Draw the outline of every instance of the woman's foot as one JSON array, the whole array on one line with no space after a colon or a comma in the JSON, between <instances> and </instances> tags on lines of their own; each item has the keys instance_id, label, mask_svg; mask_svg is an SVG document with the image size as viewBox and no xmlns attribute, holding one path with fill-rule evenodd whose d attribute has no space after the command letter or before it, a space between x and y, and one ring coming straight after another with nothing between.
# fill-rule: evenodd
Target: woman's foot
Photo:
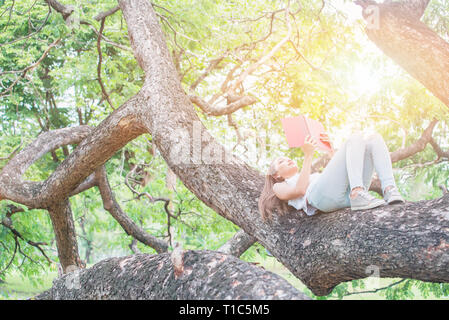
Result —
<instances>
[{"instance_id":1,"label":"woman's foot","mask_svg":"<svg viewBox=\"0 0 449 320\"><path fill-rule=\"evenodd\" d=\"M385 188L384 193L384 200L389 204L393 204L404 203L405 201L402 197L398 190L396 186L389 186Z\"/></svg>"},{"instance_id":2,"label":"woman's foot","mask_svg":"<svg viewBox=\"0 0 449 320\"><path fill-rule=\"evenodd\" d=\"M369 192L361 188L358 190L354 189L350 197L351 209L352 211L369 209L384 205L387 203L382 199L379 199L375 197L368 193Z\"/></svg>"}]
</instances>

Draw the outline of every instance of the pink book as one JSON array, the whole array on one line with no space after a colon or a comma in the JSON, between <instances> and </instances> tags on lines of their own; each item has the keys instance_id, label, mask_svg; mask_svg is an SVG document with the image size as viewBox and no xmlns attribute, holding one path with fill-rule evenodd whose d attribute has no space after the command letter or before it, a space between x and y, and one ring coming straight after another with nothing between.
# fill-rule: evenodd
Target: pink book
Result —
<instances>
[{"instance_id":1,"label":"pink book","mask_svg":"<svg viewBox=\"0 0 449 320\"><path fill-rule=\"evenodd\" d=\"M331 145L327 142L320 140L320 133L325 133L324 127L320 122L313 119L308 118L303 115L299 115L301 116L289 117L281 119L282 124L283 128L289 147L290 148L297 147L301 147L305 142L305 137L308 135L312 136L317 141L317 145L320 149L328 152L332 150Z\"/></svg>"}]
</instances>

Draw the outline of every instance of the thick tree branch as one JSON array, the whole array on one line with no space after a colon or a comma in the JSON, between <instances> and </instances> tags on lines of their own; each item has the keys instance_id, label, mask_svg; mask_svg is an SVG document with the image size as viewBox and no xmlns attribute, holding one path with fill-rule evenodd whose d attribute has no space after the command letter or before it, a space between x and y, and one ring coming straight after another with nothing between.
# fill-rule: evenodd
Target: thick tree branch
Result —
<instances>
[{"instance_id":1,"label":"thick tree branch","mask_svg":"<svg viewBox=\"0 0 449 320\"><path fill-rule=\"evenodd\" d=\"M409 0L405 1L401 2L402 7L407 9L410 15L415 17L415 19L420 19L423 15L430 1L431 0Z\"/></svg>"},{"instance_id":2,"label":"thick tree branch","mask_svg":"<svg viewBox=\"0 0 449 320\"><path fill-rule=\"evenodd\" d=\"M365 33L380 49L408 72L438 98L449 107L449 80L447 76L449 72L449 44L436 33L419 20L429 1L412 1L376 3L370 0L360 0L355 2L368 10L363 12L369 23Z\"/></svg>"},{"instance_id":3,"label":"thick tree branch","mask_svg":"<svg viewBox=\"0 0 449 320\"><path fill-rule=\"evenodd\" d=\"M53 228L55 235L59 259L61 265L64 273L71 272L76 269L85 267L85 263L80 259L79 254L75 226L69 200L61 201L57 203L53 203L48 209Z\"/></svg>"},{"instance_id":4,"label":"thick tree branch","mask_svg":"<svg viewBox=\"0 0 449 320\"><path fill-rule=\"evenodd\" d=\"M436 153L439 159L440 158L445 158L449 160L449 150L445 151L443 151L439 145L437 143L433 137L431 137L429 141L429 142L433 148Z\"/></svg>"},{"instance_id":5,"label":"thick tree branch","mask_svg":"<svg viewBox=\"0 0 449 320\"><path fill-rule=\"evenodd\" d=\"M164 241L157 238L147 233L123 212L120 206L117 202L110 187L104 167L102 166L96 173L97 184L102 198L104 207L122 227L126 232L140 242L153 248L159 253L166 252L168 248L168 244Z\"/></svg>"},{"instance_id":6,"label":"thick tree branch","mask_svg":"<svg viewBox=\"0 0 449 320\"><path fill-rule=\"evenodd\" d=\"M156 255L138 254L130 256L103 260L92 267L57 279L51 289L34 298L40 300L68 299L85 300L106 299L119 300L123 299L130 300L196 300L235 299L242 300L246 299L257 300L263 299L302 300L311 299L301 293L280 276L240 260L233 256L211 251L180 251L177 258L167 253Z\"/></svg>"},{"instance_id":7,"label":"thick tree branch","mask_svg":"<svg viewBox=\"0 0 449 320\"><path fill-rule=\"evenodd\" d=\"M112 155L123 147L128 142L143 133L143 128L138 121L138 113L137 109L142 105L139 94L138 94L116 110L87 136L78 146L50 176L47 180L43 182L38 197L32 199L39 202L43 206L47 205L58 199L67 197L74 190L92 173L99 167L105 163Z\"/></svg>"},{"instance_id":8,"label":"thick tree branch","mask_svg":"<svg viewBox=\"0 0 449 320\"><path fill-rule=\"evenodd\" d=\"M104 12L99 13L98 15L94 17L95 20L100 21L104 20L107 17L111 15L120 10L120 8L121 7L117 6Z\"/></svg>"},{"instance_id":9,"label":"thick tree branch","mask_svg":"<svg viewBox=\"0 0 449 320\"><path fill-rule=\"evenodd\" d=\"M435 127L439 120L434 119L424 131L419 139L409 146L395 151L391 153L391 158L393 163L407 158L421 151L425 148L427 144L431 142L432 138L432 133Z\"/></svg>"},{"instance_id":10,"label":"thick tree branch","mask_svg":"<svg viewBox=\"0 0 449 320\"><path fill-rule=\"evenodd\" d=\"M58 129L53 131L44 132L35 140L29 145L21 151L5 165L0 173L0 199L8 199L26 205L31 208L44 208L40 202L39 193L42 183L40 182L33 182L23 181L22 177L25 172L31 165L45 154L62 146L70 144L77 144L87 136L92 130L90 126L78 126L80 127Z\"/></svg>"},{"instance_id":11,"label":"thick tree branch","mask_svg":"<svg viewBox=\"0 0 449 320\"><path fill-rule=\"evenodd\" d=\"M97 186L97 183L96 172L90 175L74 190L69 194L69 197L71 197L78 194L83 192L95 186Z\"/></svg>"},{"instance_id":12,"label":"thick tree branch","mask_svg":"<svg viewBox=\"0 0 449 320\"><path fill-rule=\"evenodd\" d=\"M64 5L55 0L45 0L49 6L53 7L52 8L63 16L64 20L68 20L67 19L74 11L75 10L73 6L68 5Z\"/></svg>"},{"instance_id":13,"label":"thick tree branch","mask_svg":"<svg viewBox=\"0 0 449 320\"><path fill-rule=\"evenodd\" d=\"M380 9L395 11L400 15L404 14L411 19L416 20L420 19L424 13L430 1L431 0L408 0L398 1L394 2L390 0L391 1L385 1L385 7L389 7ZM376 6L380 4L376 1L372 0L358 0L354 2L360 6L364 9L366 9L370 6Z\"/></svg>"},{"instance_id":14,"label":"thick tree branch","mask_svg":"<svg viewBox=\"0 0 449 320\"><path fill-rule=\"evenodd\" d=\"M234 236L218 249L218 251L238 257L239 257L254 244L258 240L253 237L249 235L242 229L241 229L235 233Z\"/></svg>"}]
</instances>

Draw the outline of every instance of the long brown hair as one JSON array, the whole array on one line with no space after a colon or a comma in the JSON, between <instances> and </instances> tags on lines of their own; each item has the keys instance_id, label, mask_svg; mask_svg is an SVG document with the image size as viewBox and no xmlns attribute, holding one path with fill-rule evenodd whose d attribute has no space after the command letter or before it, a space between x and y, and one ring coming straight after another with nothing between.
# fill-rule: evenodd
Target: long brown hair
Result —
<instances>
[{"instance_id":1,"label":"long brown hair","mask_svg":"<svg viewBox=\"0 0 449 320\"><path fill-rule=\"evenodd\" d=\"M273 186L275 183L284 181L284 178L280 177L277 177L277 171L275 165L276 159L272 161L265 177L265 183L262 191L258 201L258 205L259 211L263 220L271 219L273 211L277 209L279 214L282 215L288 212L289 209L287 201L279 199L276 195L273 190Z\"/></svg>"}]
</instances>

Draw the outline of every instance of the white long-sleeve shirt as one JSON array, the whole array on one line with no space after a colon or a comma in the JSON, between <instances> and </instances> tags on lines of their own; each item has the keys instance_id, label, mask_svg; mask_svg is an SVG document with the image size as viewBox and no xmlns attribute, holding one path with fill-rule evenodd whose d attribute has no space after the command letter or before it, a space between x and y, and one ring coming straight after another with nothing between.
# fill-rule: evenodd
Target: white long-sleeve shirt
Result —
<instances>
[{"instance_id":1,"label":"white long-sleeve shirt","mask_svg":"<svg viewBox=\"0 0 449 320\"><path fill-rule=\"evenodd\" d=\"M304 195L304 196L289 200L288 201L288 205L290 205L299 210L303 210L306 214L310 216L315 214L317 208L313 207L310 203L307 206L306 199L306 195ZM299 172L289 178L285 179L286 183L292 186L295 186L299 177ZM308 188L311 186L312 182L313 182L319 177L320 173L314 173L310 175Z\"/></svg>"}]
</instances>

